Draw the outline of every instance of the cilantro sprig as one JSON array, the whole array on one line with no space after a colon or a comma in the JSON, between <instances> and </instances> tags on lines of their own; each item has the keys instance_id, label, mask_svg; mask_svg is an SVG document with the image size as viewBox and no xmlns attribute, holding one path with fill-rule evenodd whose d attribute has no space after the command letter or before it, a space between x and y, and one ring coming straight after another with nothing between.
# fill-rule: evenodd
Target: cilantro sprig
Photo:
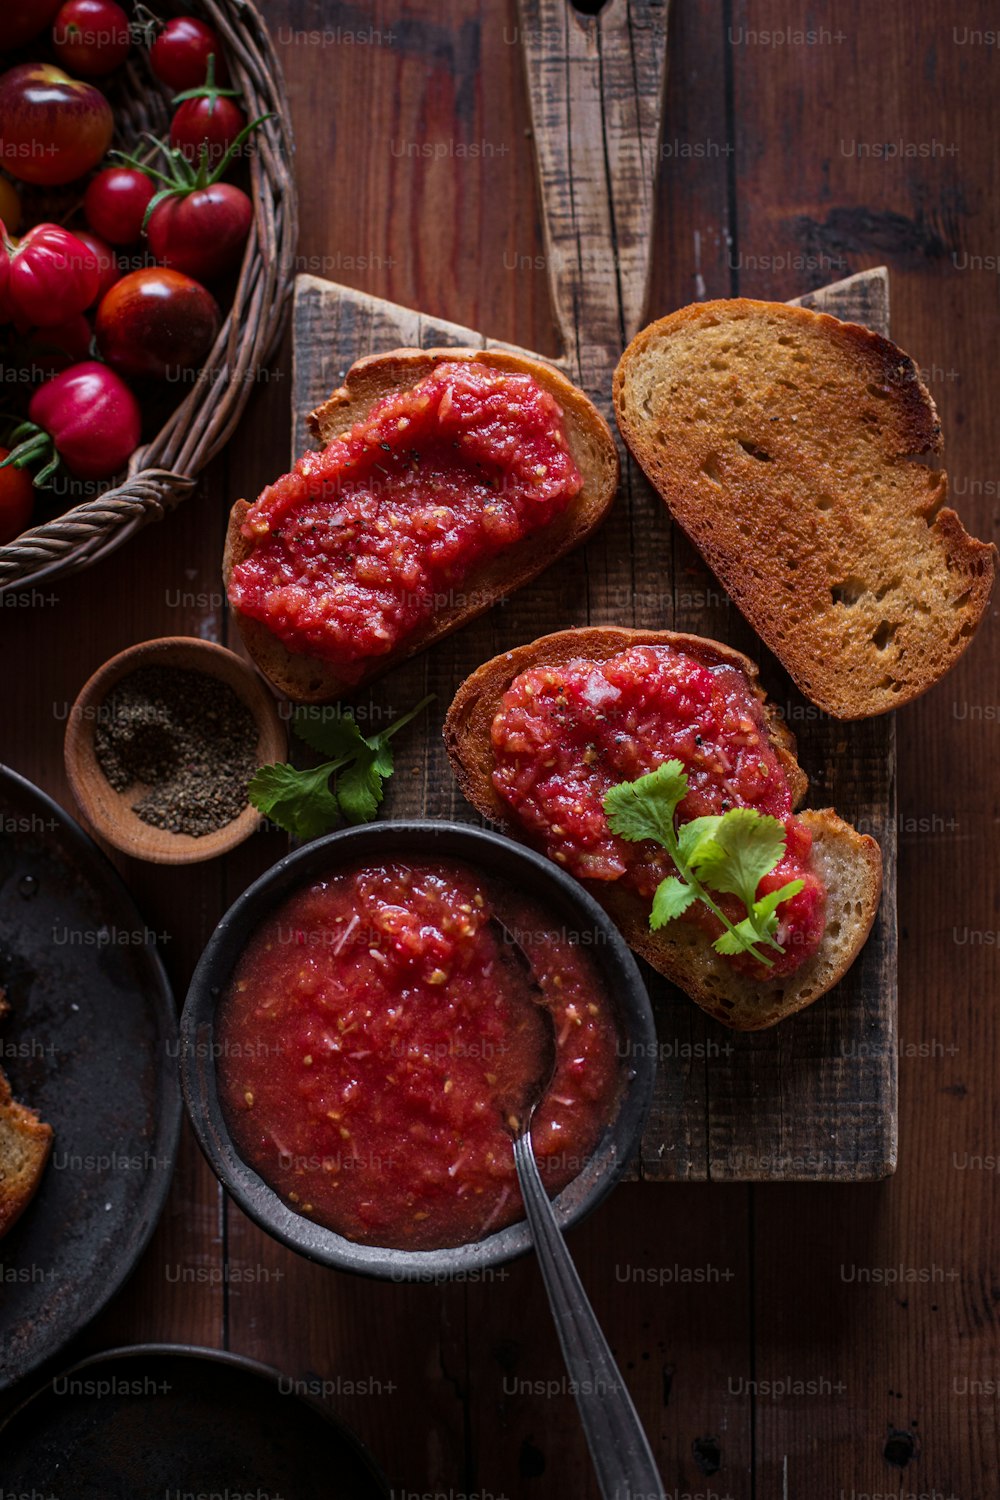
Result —
<instances>
[{"instance_id":1,"label":"cilantro sprig","mask_svg":"<svg viewBox=\"0 0 1000 1500\"><path fill-rule=\"evenodd\" d=\"M667 850L679 873L662 880L654 895L649 927L655 931L682 914L696 901L701 901L722 923L724 930L712 946L725 956L746 952L767 968L774 965L764 948L785 952L775 937L778 927L777 906L800 892L805 882L799 878L757 899L759 881L776 867L785 852L785 830L780 821L751 808L735 808L723 814L699 817L675 827L676 810L690 788L682 763L674 758L633 782L613 786L603 800L611 831L627 841L655 841ZM735 895L743 904L747 915L734 925L709 892Z\"/></svg>"},{"instance_id":2,"label":"cilantro sprig","mask_svg":"<svg viewBox=\"0 0 1000 1500\"><path fill-rule=\"evenodd\" d=\"M248 785L249 800L261 813L299 839L310 840L334 829L342 820L355 825L373 820L383 799L385 780L393 774L394 757L390 739L434 701L431 694L379 733L364 737L351 712L296 708L292 723L294 735L309 747L330 758L315 768L299 769L285 762L261 766Z\"/></svg>"}]
</instances>

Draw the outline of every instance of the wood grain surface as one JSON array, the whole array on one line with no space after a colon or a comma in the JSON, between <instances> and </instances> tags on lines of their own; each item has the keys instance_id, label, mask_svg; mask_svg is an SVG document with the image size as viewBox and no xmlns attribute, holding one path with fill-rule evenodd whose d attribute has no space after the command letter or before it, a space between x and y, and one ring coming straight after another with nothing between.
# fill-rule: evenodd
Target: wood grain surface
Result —
<instances>
[{"instance_id":1,"label":"wood grain surface","mask_svg":"<svg viewBox=\"0 0 1000 1500\"><path fill-rule=\"evenodd\" d=\"M900 984L898 1172L881 1185L626 1183L572 1238L574 1253L653 1440L668 1493L710 1500L857 1500L872 1494L994 1500L1000 1463L997 1421L997 946L996 769L999 702L995 615L953 675L898 717ZM993 369L1000 296L995 8L981 0L965 5L808 7L799 0L677 0L669 18L669 73L656 186L651 308L736 292L780 298L883 263L891 269L893 335L922 365L942 414L954 497L971 531L995 537L997 494ZM232 1209L187 1135L166 1215L132 1282L68 1354L149 1338L227 1346L328 1385L329 1402L372 1445L398 1497L433 1493L552 1500L596 1495L535 1266L529 1259L478 1283L402 1287L361 1282L296 1260ZM517 15L501 0L386 0L372 7L331 0L268 0L266 8L287 73L297 137L303 220L299 268L552 355L559 351L534 174L529 106ZM290 355L254 394L239 433L192 500L97 569L2 607L7 669L1 757L69 805L60 760L66 707L93 668L130 642L174 632L229 639L217 572L228 505L284 468L289 448ZM281 852L281 840L264 832L222 864L174 871L121 862L179 991L224 906ZM669 542L673 576L710 595L714 582L676 534ZM441 678L476 665L458 636ZM415 663L396 706L415 701L428 669ZM718 636L737 639L731 612L716 598ZM546 579L542 590L573 590L573 580ZM659 521L639 538L663 548Z\"/></svg>"},{"instance_id":2,"label":"wood grain surface","mask_svg":"<svg viewBox=\"0 0 1000 1500\"><path fill-rule=\"evenodd\" d=\"M767 661L767 677L779 710L798 732L800 761L816 779L811 801L830 806L880 840L883 858L883 900L875 928L858 962L823 1002L764 1034L736 1034L708 1019L652 969L644 969L656 1013L661 1060L649 1125L630 1175L650 1180L872 1180L889 1175L896 1162L896 916L895 735L892 715L846 726L809 708L774 660ZM662 506L622 446L624 483L615 513L586 547L427 654L383 678L356 702L359 715L378 716L385 701L405 702L399 679L436 694L444 709L472 664L568 625L619 623L659 629L673 624L681 587L668 571L670 526ZM292 455L312 446L306 421L359 357L393 348L496 345L482 333L309 274L297 278L293 315ZM450 817L480 821L454 790L435 725L429 746L419 742L386 792L386 817ZM805 298L810 305L888 333L888 276L876 267L820 289ZM613 426L609 378L619 350L571 334L559 366L580 381ZM684 608L684 627L703 634L712 628L706 590ZM585 299L565 267L559 267L552 290L578 311ZM588 250L588 219L601 220L577 210L581 222L566 236L582 248L579 264L598 263L600 256ZM650 535L662 534L665 555L637 540L639 509L646 510ZM764 648L732 610L741 648L760 657ZM562 135L551 120L544 129Z\"/></svg>"}]
</instances>

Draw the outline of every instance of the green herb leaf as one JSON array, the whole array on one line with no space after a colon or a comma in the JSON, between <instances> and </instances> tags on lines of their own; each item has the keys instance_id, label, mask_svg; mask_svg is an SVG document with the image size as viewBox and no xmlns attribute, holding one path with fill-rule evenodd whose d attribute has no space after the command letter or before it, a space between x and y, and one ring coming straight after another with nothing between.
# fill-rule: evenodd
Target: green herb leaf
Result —
<instances>
[{"instance_id":1,"label":"green herb leaf","mask_svg":"<svg viewBox=\"0 0 1000 1500\"><path fill-rule=\"evenodd\" d=\"M690 866L697 866L708 843L714 840L716 832L722 820L722 815L710 815L694 819L680 826L676 832L679 855Z\"/></svg>"},{"instance_id":2,"label":"green herb leaf","mask_svg":"<svg viewBox=\"0 0 1000 1500\"><path fill-rule=\"evenodd\" d=\"M633 782L620 784L610 789L605 796L603 805L612 831L628 841L652 840L668 848L677 842L673 824L676 809L688 791L688 781L681 762L674 758Z\"/></svg>"},{"instance_id":3,"label":"green herb leaf","mask_svg":"<svg viewBox=\"0 0 1000 1500\"><path fill-rule=\"evenodd\" d=\"M331 759L354 754L358 750L366 747L366 742L353 716L336 706L320 705L300 705L295 708L292 725L296 737L315 751Z\"/></svg>"},{"instance_id":4,"label":"green herb leaf","mask_svg":"<svg viewBox=\"0 0 1000 1500\"><path fill-rule=\"evenodd\" d=\"M654 895L652 909L649 920L651 930L658 930L672 920L682 915L698 897L696 891L675 877L667 877L660 883Z\"/></svg>"},{"instance_id":5,"label":"green herb leaf","mask_svg":"<svg viewBox=\"0 0 1000 1500\"><path fill-rule=\"evenodd\" d=\"M381 732L365 738L351 713L338 709L297 707L293 719L293 732L310 748L331 758L318 767L301 770L284 763L260 768L247 789L251 802L263 813L298 838L308 840L330 831L343 821L353 825L373 820L384 797L384 782L393 773L394 761L391 738L434 700L431 694ZM337 777L331 789L331 777Z\"/></svg>"},{"instance_id":6,"label":"green herb leaf","mask_svg":"<svg viewBox=\"0 0 1000 1500\"><path fill-rule=\"evenodd\" d=\"M391 763L388 771L382 772L376 767L374 753L366 747L367 754L359 757L338 775L336 785L336 796L345 820L352 825L373 820L384 797L384 776L391 774Z\"/></svg>"},{"instance_id":7,"label":"green herb leaf","mask_svg":"<svg viewBox=\"0 0 1000 1500\"><path fill-rule=\"evenodd\" d=\"M747 951L760 958L752 945L760 938L750 918L745 918L729 930L724 931L713 943L714 950L725 955L733 955Z\"/></svg>"},{"instance_id":8,"label":"green herb leaf","mask_svg":"<svg viewBox=\"0 0 1000 1500\"><path fill-rule=\"evenodd\" d=\"M775 890L768 893L754 903L753 910L754 915L758 922L765 922L773 916L777 926L776 909L779 904L794 897L804 888L805 882L801 879L796 879Z\"/></svg>"},{"instance_id":9,"label":"green herb leaf","mask_svg":"<svg viewBox=\"0 0 1000 1500\"><path fill-rule=\"evenodd\" d=\"M681 915L698 899L713 913L725 930L713 945L719 953L734 955L745 951L766 967L773 962L757 944L784 952L774 938L778 925L776 906L801 891L804 882L795 880L757 900L756 893L760 880L775 868L785 851L785 828L780 821L750 808L735 808L724 814L699 817L675 828L675 816L690 786L681 761L672 759L646 775L609 789L603 803L611 831L632 842L652 840L667 850L681 877L667 877L656 890L649 920L652 931ZM737 895L748 914L734 925L711 893Z\"/></svg>"},{"instance_id":10,"label":"green herb leaf","mask_svg":"<svg viewBox=\"0 0 1000 1500\"><path fill-rule=\"evenodd\" d=\"M296 837L305 840L313 839L330 830L340 820L337 800L329 788L330 765L307 770L299 770L286 762L261 766L250 781L248 789L249 800L262 814Z\"/></svg>"},{"instance_id":11,"label":"green herb leaf","mask_svg":"<svg viewBox=\"0 0 1000 1500\"><path fill-rule=\"evenodd\" d=\"M781 821L750 808L736 808L722 816L711 840L704 842L698 852L698 875L701 882L715 891L736 894L748 909L753 908L760 879L774 868L785 851L785 831Z\"/></svg>"}]
</instances>

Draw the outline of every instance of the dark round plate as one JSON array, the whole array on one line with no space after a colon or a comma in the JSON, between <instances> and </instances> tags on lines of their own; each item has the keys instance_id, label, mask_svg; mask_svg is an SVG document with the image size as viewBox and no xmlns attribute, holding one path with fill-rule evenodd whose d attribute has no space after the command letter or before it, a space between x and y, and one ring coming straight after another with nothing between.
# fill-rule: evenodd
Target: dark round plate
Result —
<instances>
[{"instance_id":1,"label":"dark round plate","mask_svg":"<svg viewBox=\"0 0 1000 1500\"><path fill-rule=\"evenodd\" d=\"M16 1410L0 1430L5 1492L56 1497L60 1500L160 1500L175 1496L263 1496L299 1500L384 1500L389 1491L375 1464L353 1433L311 1399L302 1399L295 1382L264 1365L222 1351L167 1345L148 1345L118 1349L95 1355L56 1377Z\"/></svg>"},{"instance_id":2,"label":"dark round plate","mask_svg":"<svg viewBox=\"0 0 1000 1500\"><path fill-rule=\"evenodd\" d=\"M0 1023L0 1061L17 1099L37 1110L54 1129L53 1151L36 1197L0 1244L0 1390L49 1359L87 1324L124 1282L149 1240L167 1194L177 1146L181 1109L176 1074L176 1016L169 985L148 932L116 870L76 823L32 784L5 767L0 767L0 978L12 1010Z\"/></svg>"},{"instance_id":3,"label":"dark round plate","mask_svg":"<svg viewBox=\"0 0 1000 1500\"><path fill-rule=\"evenodd\" d=\"M242 894L217 925L192 978L181 1021L181 1080L188 1111L203 1150L220 1180L242 1209L270 1234L303 1255L335 1268L396 1280L434 1280L500 1264L527 1252L533 1241L524 1219L467 1244L434 1250L405 1250L358 1244L296 1212L240 1157L229 1133L219 1100L216 1069L219 1050L214 1031L217 1004L249 939L291 893L343 864L411 858L457 859L537 899L540 907L589 950L617 1022L622 1090L614 1116L584 1167L553 1201L562 1228L574 1225L606 1198L634 1153L649 1111L655 1070L655 1030L649 999L634 958L611 919L583 887L551 861L500 834L464 824L423 821L385 822L359 825L318 839L280 860Z\"/></svg>"}]
</instances>

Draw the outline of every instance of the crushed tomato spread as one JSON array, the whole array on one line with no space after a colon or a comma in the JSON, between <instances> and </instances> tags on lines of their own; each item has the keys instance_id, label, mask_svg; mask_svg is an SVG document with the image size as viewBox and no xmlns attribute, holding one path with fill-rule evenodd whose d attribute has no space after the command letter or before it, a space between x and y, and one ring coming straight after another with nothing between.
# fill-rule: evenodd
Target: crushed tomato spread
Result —
<instances>
[{"instance_id":1,"label":"crushed tomato spread","mask_svg":"<svg viewBox=\"0 0 1000 1500\"><path fill-rule=\"evenodd\" d=\"M394 393L375 405L367 417L320 452L305 454L291 472L263 491L246 515L242 534L255 543L249 556L232 570L228 598L243 614L263 622L291 652L315 655L335 664L348 681L356 680L370 661L390 653L440 608L463 603L462 586L472 569L554 520L580 491L584 482L568 447L562 411L553 396L527 374L501 371L475 362L444 361L413 388Z\"/></svg>"},{"instance_id":2,"label":"crushed tomato spread","mask_svg":"<svg viewBox=\"0 0 1000 1500\"><path fill-rule=\"evenodd\" d=\"M728 665L710 665L670 646L635 646L603 662L577 658L559 666L527 669L511 683L493 723L494 785L535 843L580 879L620 881L651 901L660 880L677 873L667 851L652 842L630 843L612 833L602 805L606 792L619 782L632 781L674 757L683 763L690 789L678 810L679 822L747 806L782 821L787 833L782 861L758 885L759 896L801 877L803 890L779 906L777 940L784 949L768 970L746 953L729 958L733 966L757 977L790 974L818 950L824 930L825 887L810 862L811 834L792 812L791 789L769 736L758 700L740 670ZM723 929L720 922L702 902L694 902L679 920L698 923L714 940ZM716 895L717 904L734 923L746 913L733 896Z\"/></svg>"},{"instance_id":3,"label":"crushed tomato spread","mask_svg":"<svg viewBox=\"0 0 1000 1500\"><path fill-rule=\"evenodd\" d=\"M579 941L532 901L458 863L388 864L345 870L298 892L263 926L241 958L219 1010L216 1037L220 1101L239 1154L297 1211L357 1242L414 1250L473 1242L523 1215L503 1103L540 1075L542 1040L522 1002L546 1004L554 1018L556 1069L531 1123L532 1139L546 1188L556 1192L578 1175L613 1117L621 1085L617 1027L593 962Z\"/></svg>"}]
</instances>

